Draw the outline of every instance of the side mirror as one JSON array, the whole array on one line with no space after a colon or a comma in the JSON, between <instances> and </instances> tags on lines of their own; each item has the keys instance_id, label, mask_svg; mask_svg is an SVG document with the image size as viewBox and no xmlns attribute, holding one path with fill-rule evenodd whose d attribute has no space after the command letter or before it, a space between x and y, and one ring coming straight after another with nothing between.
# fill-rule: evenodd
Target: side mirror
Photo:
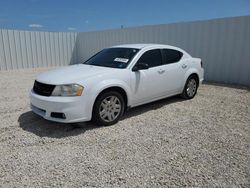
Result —
<instances>
[{"instance_id":1,"label":"side mirror","mask_svg":"<svg viewBox=\"0 0 250 188\"><path fill-rule=\"evenodd\" d=\"M145 63L139 63L141 62L137 63L133 68L132 71L136 71L149 69L149 65Z\"/></svg>"}]
</instances>

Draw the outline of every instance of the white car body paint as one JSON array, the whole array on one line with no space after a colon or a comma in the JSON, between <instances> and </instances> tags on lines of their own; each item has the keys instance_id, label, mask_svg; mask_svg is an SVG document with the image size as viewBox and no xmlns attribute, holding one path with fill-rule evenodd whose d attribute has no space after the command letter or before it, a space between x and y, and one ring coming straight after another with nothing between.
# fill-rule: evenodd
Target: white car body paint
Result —
<instances>
[{"instance_id":1,"label":"white car body paint","mask_svg":"<svg viewBox=\"0 0 250 188\"><path fill-rule=\"evenodd\" d=\"M181 49L173 46L152 44L130 44L111 47L112 48L138 48L140 50L134 57L125 69L103 67L90 65L79 64L48 71L37 76L36 80L41 83L54 85L71 84L78 84L85 87L81 96L64 97L60 96L42 96L37 94L32 90L30 94L32 110L37 114L48 120L67 123L86 121L91 120L94 103L98 95L104 90L111 87L120 87L126 92L127 98L127 107L133 107L164 98L182 93L186 81L189 76L194 73L198 75L200 84L203 80L204 71L201 65L201 59L191 57L188 53ZM174 49L184 53L180 61L176 63L168 64L150 68L146 70L132 71L132 69L140 57L147 51L153 49ZM58 112L66 114L66 119L51 117L51 112Z\"/></svg>"}]
</instances>

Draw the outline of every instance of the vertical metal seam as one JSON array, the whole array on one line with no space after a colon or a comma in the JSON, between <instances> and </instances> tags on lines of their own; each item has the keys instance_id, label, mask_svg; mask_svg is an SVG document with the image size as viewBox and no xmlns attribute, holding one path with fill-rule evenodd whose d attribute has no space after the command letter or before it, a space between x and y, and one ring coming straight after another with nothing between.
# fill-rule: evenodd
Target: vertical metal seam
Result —
<instances>
[{"instance_id":1,"label":"vertical metal seam","mask_svg":"<svg viewBox=\"0 0 250 188\"><path fill-rule=\"evenodd\" d=\"M56 45L55 47L56 42L55 38L57 37L53 36L53 43L54 51L55 57L54 55L55 59L55 63L57 67L58 66L57 62L58 64L57 59L58 59L56 51Z\"/></svg>"},{"instance_id":2,"label":"vertical metal seam","mask_svg":"<svg viewBox=\"0 0 250 188\"><path fill-rule=\"evenodd\" d=\"M33 52L32 45L31 32L29 32L30 43L31 47L30 45L31 49L31 58L32 62L31 63L31 67L34 68L34 59Z\"/></svg>"},{"instance_id":3,"label":"vertical metal seam","mask_svg":"<svg viewBox=\"0 0 250 188\"><path fill-rule=\"evenodd\" d=\"M47 48L47 43L46 36L46 32L43 32L44 42L45 47L44 45L45 51L45 53L46 65L49 66L48 57L47 51L48 53Z\"/></svg>"},{"instance_id":4,"label":"vertical metal seam","mask_svg":"<svg viewBox=\"0 0 250 188\"><path fill-rule=\"evenodd\" d=\"M50 37L51 33L50 31L48 35L50 46L50 56L51 62L51 66L53 66L54 62L54 57L56 56L52 57L52 44L51 35Z\"/></svg>"},{"instance_id":5,"label":"vertical metal seam","mask_svg":"<svg viewBox=\"0 0 250 188\"><path fill-rule=\"evenodd\" d=\"M12 55L10 45L9 34L9 30L7 30L7 37L9 49L10 59L11 66L11 70L13 70L14 69L12 63Z\"/></svg>"},{"instance_id":6,"label":"vertical metal seam","mask_svg":"<svg viewBox=\"0 0 250 188\"><path fill-rule=\"evenodd\" d=\"M61 53L60 40L60 32L58 32L58 42L57 40L58 46L58 54L59 62L59 66L63 65L62 64L61 57Z\"/></svg>"},{"instance_id":7,"label":"vertical metal seam","mask_svg":"<svg viewBox=\"0 0 250 188\"><path fill-rule=\"evenodd\" d=\"M39 67L40 67L38 59L38 50L37 45L38 47L37 42L37 36L36 35L37 31L35 31L34 34L35 50L36 54L35 52L36 60L38 62L36 62L38 66Z\"/></svg>"},{"instance_id":8,"label":"vertical metal seam","mask_svg":"<svg viewBox=\"0 0 250 188\"><path fill-rule=\"evenodd\" d=\"M30 67L30 63L29 58L27 46L27 38L26 34L27 34L25 30L24 35L25 50L27 59L27 64L26 62L28 69Z\"/></svg>"},{"instance_id":9,"label":"vertical metal seam","mask_svg":"<svg viewBox=\"0 0 250 188\"><path fill-rule=\"evenodd\" d=\"M15 63L17 68L18 70L19 68L19 64L17 56L17 47L16 42L14 29L13 31L12 29L13 33L13 43L14 41L15 54L14 52L16 59L15 57L16 61Z\"/></svg>"},{"instance_id":10,"label":"vertical metal seam","mask_svg":"<svg viewBox=\"0 0 250 188\"><path fill-rule=\"evenodd\" d=\"M52 50L51 38L50 37L50 33L49 31L48 36L49 42L48 40L49 44L49 48L50 60L50 66L53 66L53 62L52 53L51 49Z\"/></svg>"},{"instance_id":11,"label":"vertical metal seam","mask_svg":"<svg viewBox=\"0 0 250 188\"><path fill-rule=\"evenodd\" d=\"M7 67L6 53L5 55L6 51L5 53L5 48L3 36L2 29L1 31L1 35L3 43L3 51L4 57L5 63L4 61L5 66L5 70L9 69Z\"/></svg>"},{"instance_id":12,"label":"vertical metal seam","mask_svg":"<svg viewBox=\"0 0 250 188\"><path fill-rule=\"evenodd\" d=\"M78 62L78 55L77 51L78 43L76 40L77 38L77 34L76 33L72 33L74 34L74 46L75 58L75 62L79 63Z\"/></svg>"},{"instance_id":13,"label":"vertical metal seam","mask_svg":"<svg viewBox=\"0 0 250 188\"><path fill-rule=\"evenodd\" d=\"M41 52L40 51L41 57L41 59L42 63L41 61L42 67L45 67L44 64L45 63L44 60L43 54L44 56L43 52L44 54L42 47L41 34L41 32L38 32L38 37L40 42L40 46Z\"/></svg>"},{"instance_id":14,"label":"vertical metal seam","mask_svg":"<svg viewBox=\"0 0 250 188\"><path fill-rule=\"evenodd\" d=\"M46 36L47 36L46 39L47 37L46 41L48 45L48 61L49 61L48 65L51 66L52 66L53 61L51 55L51 44L50 37L50 33L48 32Z\"/></svg>"},{"instance_id":15,"label":"vertical metal seam","mask_svg":"<svg viewBox=\"0 0 250 188\"><path fill-rule=\"evenodd\" d=\"M66 55L67 59L67 63L70 64L69 59L69 53L68 40L68 33L66 33L66 45L67 57Z\"/></svg>"},{"instance_id":16,"label":"vertical metal seam","mask_svg":"<svg viewBox=\"0 0 250 188\"><path fill-rule=\"evenodd\" d=\"M63 50L64 58L63 56L64 60L63 66L64 64L64 66L67 65L67 53L65 45L66 45L65 42L65 38L67 37L64 37L65 33L61 34L63 35L62 38L62 42Z\"/></svg>"},{"instance_id":17,"label":"vertical metal seam","mask_svg":"<svg viewBox=\"0 0 250 188\"><path fill-rule=\"evenodd\" d=\"M20 53L21 59L22 68L24 69L25 68L24 63L22 50L21 43L21 37L20 32L18 32L19 40Z\"/></svg>"}]
</instances>

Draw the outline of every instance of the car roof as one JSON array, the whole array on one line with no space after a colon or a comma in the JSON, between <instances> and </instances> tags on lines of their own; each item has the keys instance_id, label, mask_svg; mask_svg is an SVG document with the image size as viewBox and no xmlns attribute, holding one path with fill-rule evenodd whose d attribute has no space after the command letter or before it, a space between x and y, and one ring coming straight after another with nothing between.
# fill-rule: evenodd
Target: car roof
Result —
<instances>
[{"instance_id":1,"label":"car roof","mask_svg":"<svg viewBox=\"0 0 250 188\"><path fill-rule=\"evenodd\" d=\"M149 44L140 43L136 44L126 44L109 47L112 48L130 48L141 49L154 48L158 49L156 48L164 48L177 50L183 53L183 57L185 58L188 57L192 57L191 55L184 50L178 47L173 46L169 45L159 44Z\"/></svg>"},{"instance_id":2,"label":"car roof","mask_svg":"<svg viewBox=\"0 0 250 188\"><path fill-rule=\"evenodd\" d=\"M173 46L168 45L158 44L148 44L140 43L142 44L137 43L139 44L126 44L113 46L110 48L119 48L117 47L124 48L133 48L140 49L148 47L162 48L160 47L169 48L178 48Z\"/></svg>"}]
</instances>

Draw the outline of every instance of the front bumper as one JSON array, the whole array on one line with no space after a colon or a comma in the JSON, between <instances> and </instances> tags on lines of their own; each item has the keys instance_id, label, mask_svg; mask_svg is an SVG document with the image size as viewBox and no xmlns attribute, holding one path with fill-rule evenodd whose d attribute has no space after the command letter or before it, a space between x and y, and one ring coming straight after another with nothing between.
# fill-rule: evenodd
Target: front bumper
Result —
<instances>
[{"instance_id":1,"label":"front bumper","mask_svg":"<svg viewBox=\"0 0 250 188\"><path fill-rule=\"evenodd\" d=\"M32 111L45 119L58 122L66 123L70 123L87 121L91 120L92 111L92 107L91 103L87 98L82 96L76 97L59 97L49 96L49 97L38 95L31 91L30 96L31 107ZM52 113L64 114L65 118L53 117Z\"/></svg>"}]
</instances>

